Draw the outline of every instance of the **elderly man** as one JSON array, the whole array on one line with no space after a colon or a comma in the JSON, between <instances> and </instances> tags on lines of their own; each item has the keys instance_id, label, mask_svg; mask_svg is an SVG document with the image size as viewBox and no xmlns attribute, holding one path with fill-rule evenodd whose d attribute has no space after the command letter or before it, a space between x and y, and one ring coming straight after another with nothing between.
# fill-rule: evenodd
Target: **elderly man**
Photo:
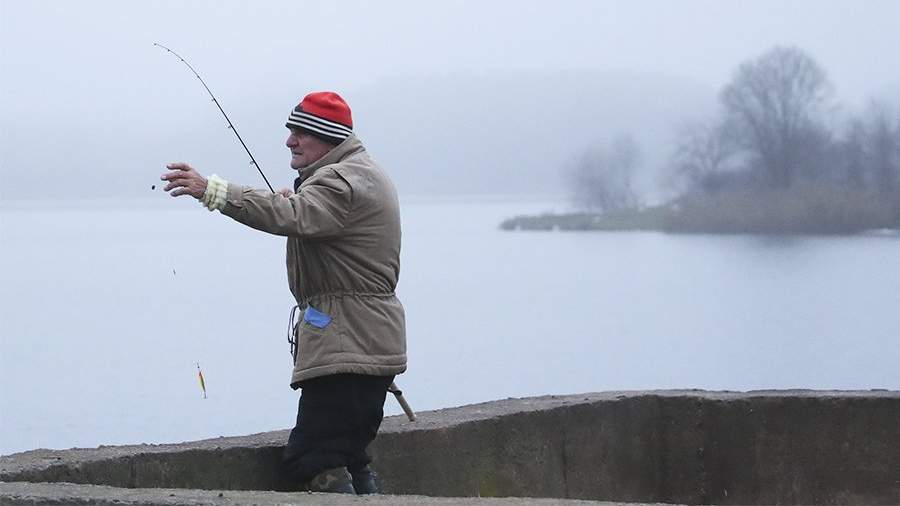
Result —
<instances>
[{"instance_id":1,"label":"elderly man","mask_svg":"<svg viewBox=\"0 0 900 506\"><path fill-rule=\"evenodd\" d=\"M372 159L354 132L350 108L336 92L309 93L291 112L286 125L290 132L285 144L291 152L290 167L300 172L293 189L276 193L237 185L212 174L208 179L183 162L166 165L170 171L161 176L172 196L191 195L204 205L254 229L287 237L287 270L289 287L304 315L293 331L296 342L291 388L301 389L296 425L291 433L282 459L288 478L313 490L363 494L377 491L366 447L374 439L382 420L386 391L396 375L406 370L405 318L403 308L394 292L398 279L401 236L398 198L390 179Z\"/></svg>"}]
</instances>

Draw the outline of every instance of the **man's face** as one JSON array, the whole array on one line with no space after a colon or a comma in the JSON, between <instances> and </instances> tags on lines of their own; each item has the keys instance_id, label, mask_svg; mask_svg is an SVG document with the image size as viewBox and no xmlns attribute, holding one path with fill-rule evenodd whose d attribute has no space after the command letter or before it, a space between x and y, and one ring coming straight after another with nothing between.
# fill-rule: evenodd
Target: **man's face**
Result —
<instances>
[{"instance_id":1,"label":"man's face","mask_svg":"<svg viewBox=\"0 0 900 506\"><path fill-rule=\"evenodd\" d=\"M286 141L286 145L290 150L292 155L290 165L292 169L299 170L311 164L326 154L333 146L302 130L291 128L290 133Z\"/></svg>"}]
</instances>

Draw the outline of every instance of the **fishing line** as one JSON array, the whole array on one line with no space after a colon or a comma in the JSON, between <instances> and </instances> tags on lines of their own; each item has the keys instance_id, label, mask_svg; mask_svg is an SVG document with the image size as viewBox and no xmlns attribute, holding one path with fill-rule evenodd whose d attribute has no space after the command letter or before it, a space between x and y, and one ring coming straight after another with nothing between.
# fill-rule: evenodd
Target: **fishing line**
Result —
<instances>
[{"instance_id":1,"label":"fishing line","mask_svg":"<svg viewBox=\"0 0 900 506\"><path fill-rule=\"evenodd\" d=\"M275 194L275 191L253 156L222 107L205 82L198 73L185 59L169 48L159 43L154 43L154 46L157 46L172 54L187 66L198 79L204 87L228 123L228 128L232 130L251 159L251 164L255 166L270 190Z\"/></svg>"}]
</instances>

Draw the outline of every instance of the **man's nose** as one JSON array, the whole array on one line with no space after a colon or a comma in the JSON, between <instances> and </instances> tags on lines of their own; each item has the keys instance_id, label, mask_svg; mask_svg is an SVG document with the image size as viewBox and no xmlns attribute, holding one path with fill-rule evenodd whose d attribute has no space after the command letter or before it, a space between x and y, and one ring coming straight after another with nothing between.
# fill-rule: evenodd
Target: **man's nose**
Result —
<instances>
[{"instance_id":1,"label":"man's nose","mask_svg":"<svg viewBox=\"0 0 900 506\"><path fill-rule=\"evenodd\" d=\"M293 148L296 144L296 140L294 135L290 133L285 142L285 145L289 148Z\"/></svg>"}]
</instances>

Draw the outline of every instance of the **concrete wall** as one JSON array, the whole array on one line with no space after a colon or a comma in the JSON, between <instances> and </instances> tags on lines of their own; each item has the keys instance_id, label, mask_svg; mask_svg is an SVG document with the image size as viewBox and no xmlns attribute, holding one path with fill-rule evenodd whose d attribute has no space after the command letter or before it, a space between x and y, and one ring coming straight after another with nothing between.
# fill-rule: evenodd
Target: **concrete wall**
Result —
<instances>
[{"instance_id":1,"label":"concrete wall","mask_svg":"<svg viewBox=\"0 0 900 506\"><path fill-rule=\"evenodd\" d=\"M701 504L900 504L900 392L825 392L791 391L738 393L689 391L607 393L508 400L418 414L421 420L411 424L396 416L386 420L381 434L371 448L385 493L447 496L523 496ZM85 450L28 452L0 458L0 481L63 481L127 487L153 487L290 490L291 486L278 477L278 456L288 432L282 431L237 438L224 438L177 445L113 447Z\"/></svg>"}]
</instances>

